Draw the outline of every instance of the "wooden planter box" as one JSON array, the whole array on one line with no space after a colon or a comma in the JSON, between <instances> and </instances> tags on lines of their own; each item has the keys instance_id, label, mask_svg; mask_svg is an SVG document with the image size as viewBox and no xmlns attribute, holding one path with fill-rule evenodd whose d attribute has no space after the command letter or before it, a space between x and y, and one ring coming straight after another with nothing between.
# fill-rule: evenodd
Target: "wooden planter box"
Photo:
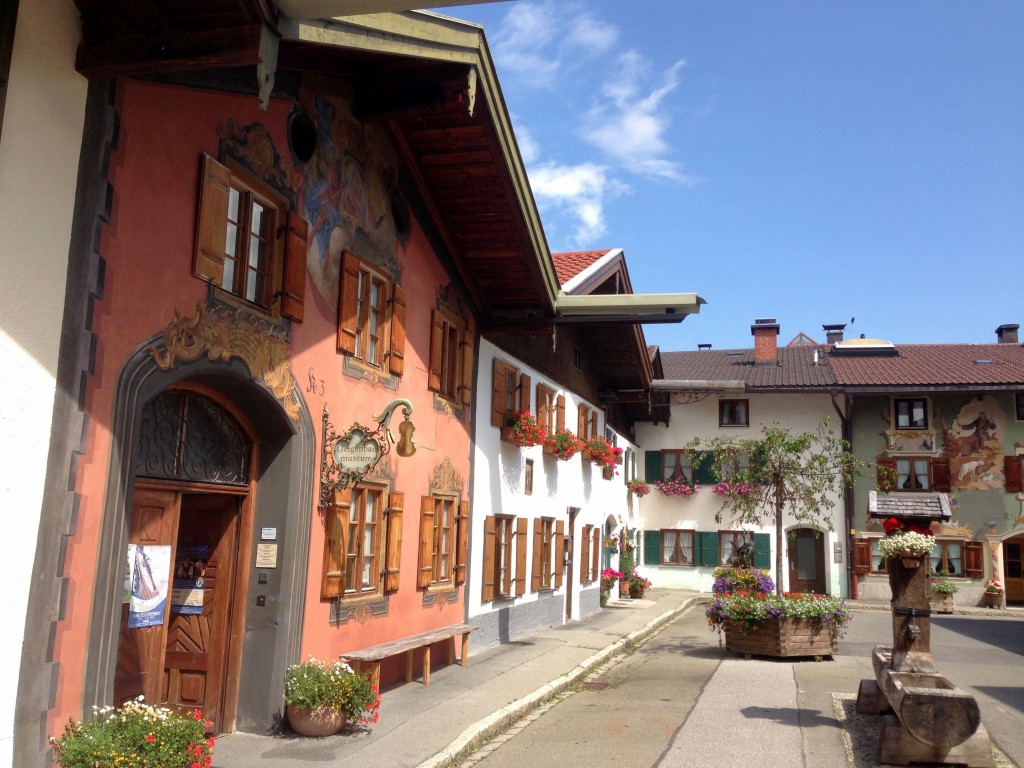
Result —
<instances>
[{"instance_id":1,"label":"wooden planter box","mask_svg":"<svg viewBox=\"0 0 1024 768\"><path fill-rule=\"evenodd\" d=\"M725 628L726 647L728 651L748 656L755 655L782 657L792 657L811 656L818 658L832 655L838 651L838 644L836 639L832 637L828 626L815 619L791 618L782 618L763 622L748 634L744 635L740 625L727 624Z\"/></svg>"},{"instance_id":2,"label":"wooden planter box","mask_svg":"<svg viewBox=\"0 0 1024 768\"><path fill-rule=\"evenodd\" d=\"M951 614L954 612L953 603L953 595L949 593L945 593L931 592L929 601L930 603L930 609L933 613L946 614Z\"/></svg>"}]
</instances>

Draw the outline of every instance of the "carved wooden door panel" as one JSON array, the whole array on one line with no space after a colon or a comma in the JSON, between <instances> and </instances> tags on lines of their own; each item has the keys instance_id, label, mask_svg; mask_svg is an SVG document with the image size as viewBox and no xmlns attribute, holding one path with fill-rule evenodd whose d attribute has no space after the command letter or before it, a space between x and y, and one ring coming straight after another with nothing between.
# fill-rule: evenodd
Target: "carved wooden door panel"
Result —
<instances>
[{"instance_id":1,"label":"carved wooden door panel","mask_svg":"<svg viewBox=\"0 0 1024 768\"><path fill-rule=\"evenodd\" d=\"M1005 542L1003 551L1004 559L1005 594L1007 602L1019 603L1024 600L1024 556L1024 539L1019 538Z\"/></svg>"},{"instance_id":2,"label":"carved wooden door panel","mask_svg":"<svg viewBox=\"0 0 1024 768\"><path fill-rule=\"evenodd\" d=\"M155 704L161 702L161 684L169 603L169 599L165 604L163 624L134 628L128 628L129 605L126 601L122 606L121 623L114 687L115 703L119 705L142 694L148 703ZM129 544L149 546L173 546L178 522L180 495L174 492L135 488L129 530Z\"/></svg>"},{"instance_id":3,"label":"carved wooden door panel","mask_svg":"<svg viewBox=\"0 0 1024 768\"><path fill-rule=\"evenodd\" d=\"M803 528L791 533L788 538L789 552L789 590L795 592L824 594L826 589L825 570L825 536L811 529Z\"/></svg>"},{"instance_id":4,"label":"carved wooden door panel","mask_svg":"<svg viewBox=\"0 0 1024 768\"><path fill-rule=\"evenodd\" d=\"M185 494L182 501L174 571L177 576L187 578L194 585L189 608L173 606L167 636L164 675L164 699L169 708L199 709L207 720L213 721L212 732L221 732L226 662L230 629L229 621L237 548L238 523L241 497L232 495L201 495Z\"/></svg>"}]
</instances>

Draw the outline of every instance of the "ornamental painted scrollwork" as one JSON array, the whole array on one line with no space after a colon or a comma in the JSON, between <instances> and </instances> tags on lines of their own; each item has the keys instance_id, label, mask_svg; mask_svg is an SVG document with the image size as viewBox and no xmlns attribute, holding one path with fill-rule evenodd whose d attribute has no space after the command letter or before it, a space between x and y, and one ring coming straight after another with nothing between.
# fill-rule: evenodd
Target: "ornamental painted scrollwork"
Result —
<instances>
[{"instance_id":1,"label":"ornamental painted scrollwork","mask_svg":"<svg viewBox=\"0 0 1024 768\"><path fill-rule=\"evenodd\" d=\"M233 309L214 304L205 306L197 301L193 317L183 316L176 309L174 318L168 324L161 339L146 346L145 350L162 370L169 370L179 362L194 362L205 355L210 361L238 359L248 367L254 381L266 387L280 403L287 416L294 422L298 422L302 403L300 394L291 373L289 345L283 330L273 324L242 309Z\"/></svg>"},{"instance_id":2,"label":"ornamental painted scrollwork","mask_svg":"<svg viewBox=\"0 0 1024 768\"><path fill-rule=\"evenodd\" d=\"M694 404L703 401L714 393L710 390L695 390L691 391L671 393L671 403L674 405L685 405Z\"/></svg>"},{"instance_id":3,"label":"ornamental painted scrollwork","mask_svg":"<svg viewBox=\"0 0 1024 768\"><path fill-rule=\"evenodd\" d=\"M430 486L433 493L456 495L462 494L463 486L462 480L458 473L455 469L449 457L446 456L435 468L433 474Z\"/></svg>"}]
</instances>

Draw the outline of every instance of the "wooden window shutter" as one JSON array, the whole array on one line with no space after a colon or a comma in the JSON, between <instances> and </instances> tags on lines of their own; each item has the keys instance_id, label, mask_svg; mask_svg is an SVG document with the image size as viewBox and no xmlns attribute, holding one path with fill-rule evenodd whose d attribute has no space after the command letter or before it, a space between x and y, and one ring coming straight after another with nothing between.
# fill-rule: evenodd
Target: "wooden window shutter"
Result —
<instances>
[{"instance_id":1,"label":"wooden window shutter","mask_svg":"<svg viewBox=\"0 0 1024 768\"><path fill-rule=\"evenodd\" d=\"M482 592L481 600L487 602L494 599L495 591L495 582L496 532L496 516L486 516L484 523L484 536Z\"/></svg>"},{"instance_id":2,"label":"wooden window shutter","mask_svg":"<svg viewBox=\"0 0 1024 768\"><path fill-rule=\"evenodd\" d=\"M771 538L770 534L754 533L754 567L764 569L771 569Z\"/></svg>"},{"instance_id":3,"label":"wooden window shutter","mask_svg":"<svg viewBox=\"0 0 1024 768\"><path fill-rule=\"evenodd\" d=\"M433 551L435 502L434 498L429 496L421 497L417 585L418 589L429 587L433 579Z\"/></svg>"},{"instance_id":4,"label":"wooden window shutter","mask_svg":"<svg viewBox=\"0 0 1024 768\"><path fill-rule=\"evenodd\" d=\"M541 518L535 518L533 529L533 551L531 581L531 590L536 591L542 587L542 571L541 567L542 543L542 522Z\"/></svg>"},{"instance_id":5,"label":"wooden window shutter","mask_svg":"<svg viewBox=\"0 0 1024 768\"><path fill-rule=\"evenodd\" d=\"M932 478L932 490L939 492L950 492L951 488L950 481L950 469L949 460L945 458L933 458L930 462L930 466Z\"/></svg>"},{"instance_id":6,"label":"wooden window shutter","mask_svg":"<svg viewBox=\"0 0 1024 768\"><path fill-rule=\"evenodd\" d=\"M532 413L531 406L532 380L530 376L526 374L521 374L519 378L518 403L519 410L528 413Z\"/></svg>"},{"instance_id":7,"label":"wooden window shutter","mask_svg":"<svg viewBox=\"0 0 1024 768\"><path fill-rule=\"evenodd\" d=\"M893 490L895 479L896 463L894 458L885 456L881 456L876 459L876 483L879 489L885 491Z\"/></svg>"},{"instance_id":8,"label":"wooden window shutter","mask_svg":"<svg viewBox=\"0 0 1024 768\"><path fill-rule=\"evenodd\" d=\"M644 543L643 564L648 565L660 565L662 561L662 535L660 530L645 530L643 539Z\"/></svg>"},{"instance_id":9,"label":"wooden window shutter","mask_svg":"<svg viewBox=\"0 0 1024 768\"><path fill-rule=\"evenodd\" d=\"M297 322L303 322L306 273L306 262L308 225L299 213L289 211L287 217L287 232L284 253L281 296L281 313Z\"/></svg>"},{"instance_id":10,"label":"wooden window shutter","mask_svg":"<svg viewBox=\"0 0 1024 768\"><path fill-rule=\"evenodd\" d=\"M581 404L578 408L577 417L578 415L577 426L577 434L581 439L585 439L587 436L587 428L589 423L588 408Z\"/></svg>"},{"instance_id":11,"label":"wooden window shutter","mask_svg":"<svg viewBox=\"0 0 1024 768\"><path fill-rule=\"evenodd\" d=\"M1004 465L1005 491L1008 493L1019 493L1024 492L1024 480L1022 480L1022 457L1018 455L1009 455L1004 457Z\"/></svg>"},{"instance_id":12,"label":"wooden window shutter","mask_svg":"<svg viewBox=\"0 0 1024 768\"><path fill-rule=\"evenodd\" d=\"M561 587L563 582L565 551L564 521L556 521L555 532L555 551L554 556L555 560L553 568L554 576L554 586L556 589Z\"/></svg>"},{"instance_id":13,"label":"wooden window shutter","mask_svg":"<svg viewBox=\"0 0 1024 768\"><path fill-rule=\"evenodd\" d=\"M455 572L455 584L460 585L466 582L467 571L468 532L469 524L468 509L469 503L465 500L460 500L458 507L458 513L456 521L457 539L457 546Z\"/></svg>"},{"instance_id":14,"label":"wooden window shutter","mask_svg":"<svg viewBox=\"0 0 1024 768\"><path fill-rule=\"evenodd\" d=\"M580 576L579 580L581 584L587 583L591 580L589 571L590 563L590 544L592 525L584 525L582 529L580 540Z\"/></svg>"},{"instance_id":15,"label":"wooden window shutter","mask_svg":"<svg viewBox=\"0 0 1024 768\"><path fill-rule=\"evenodd\" d=\"M394 592L399 590L400 561L402 536L402 526L404 506L404 492L391 492L388 499L384 583L384 592Z\"/></svg>"},{"instance_id":16,"label":"wooden window shutter","mask_svg":"<svg viewBox=\"0 0 1024 768\"><path fill-rule=\"evenodd\" d=\"M342 260L341 283L339 294L339 307L337 345L337 351L347 354L354 354L356 347L358 297L360 268L358 258L345 250Z\"/></svg>"},{"instance_id":17,"label":"wooden window shutter","mask_svg":"<svg viewBox=\"0 0 1024 768\"><path fill-rule=\"evenodd\" d=\"M557 396L556 403L556 432L565 429L565 397L561 394Z\"/></svg>"},{"instance_id":18,"label":"wooden window shutter","mask_svg":"<svg viewBox=\"0 0 1024 768\"><path fill-rule=\"evenodd\" d=\"M392 286L391 309L391 316L389 360L389 370L392 375L401 376L404 372L406 329L407 302L405 289L396 283Z\"/></svg>"},{"instance_id":19,"label":"wooden window shutter","mask_svg":"<svg viewBox=\"0 0 1024 768\"><path fill-rule=\"evenodd\" d=\"M515 595L520 596L526 593L528 519L520 517L516 521L515 546Z\"/></svg>"},{"instance_id":20,"label":"wooden window shutter","mask_svg":"<svg viewBox=\"0 0 1024 768\"><path fill-rule=\"evenodd\" d=\"M461 401L463 405L469 405L472 401L474 370L474 335L468 330L463 330L461 343L462 347L462 366Z\"/></svg>"},{"instance_id":21,"label":"wooden window shutter","mask_svg":"<svg viewBox=\"0 0 1024 768\"><path fill-rule=\"evenodd\" d=\"M715 456L713 452L704 452L700 454L691 454L691 463L693 474L693 478L696 483L704 485L715 485L714 470Z\"/></svg>"},{"instance_id":22,"label":"wooden window shutter","mask_svg":"<svg viewBox=\"0 0 1024 768\"><path fill-rule=\"evenodd\" d=\"M662 480L662 455L660 451L645 451L645 481L650 484Z\"/></svg>"},{"instance_id":23,"label":"wooden window shutter","mask_svg":"<svg viewBox=\"0 0 1024 768\"><path fill-rule=\"evenodd\" d=\"M594 437L598 436L598 414L596 410L591 413L590 422L590 428L589 437Z\"/></svg>"},{"instance_id":24,"label":"wooden window shutter","mask_svg":"<svg viewBox=\"0 0 1024 768\"><path fill-rule=\"evenodd\" d=\"M601 529L598 527L594 527L592 534L591 567L591 581L599 579L601 548Z\"/></svg>"},{"instance_id":25,"label":"wooden window shutter","mask_svg":"<svg viewBox=\"0 0 1024 768\"><path fill-rule=\"evenodd\" d=\"M193 263L193 274L200 278L220 286L223 279L231 172L227 167L221 164L205 153L203 159L196 239Z\"/></svg>"},{"instance_id":26,"label":"wooden window shutter","mask_svg":"<svg viewBox=\"0 0 1024 768\"><path fill-rule=\"evenodd\" d=\"M334 493L334 503L327 510L321 591L321 601L343 596L347 564L349 519L352 493L350 488Z\"/></svg>"},{"instance_id":27,"label":"wooden window shutter","mask_svg":"<svg viewBox=\"0 0 1024 768\"><path fill-rule=\"evenodd\" d=\"M433 309L432 313L428 371L428 388L434 391L441 391L441 372L442 348L444 339L443 328L443 315L437 309Z\"/></svg>"},{"instance_id":28,"label":"wooden window shutter","mask_svg":"<svg viewBox=\"0 0 1024 768\"><path fill-rule=\"evenodd\" d=\"M695 534L697 554L696 552L697 565L716 567L718 564L718 536L717 532L702 532L698 531Z\"/></svg>"},{"instance_id":29,"label":"wooden window shutter","mask_svg":"<svg viewBox=\"0 0 1024 768\"><path fill-rule=\"evenodd\" d=\"M983 546L982 542L976 541L966 541L963 545L964 567L965 576L968 578L977 579L983 578L984 572L984 561Z\"/></svg>"},{"instance_id":30,"label":"wooden window shutter","mask_svg":"<svg viewBox=\"0 0 1024 768\"><path fill-rule=\"evenodd\" d=\"M871 539L858 538L854 540L853 563L854 574L867 574L871 572L871 562L872 558L871 549Z\"/></svg>"},{"instance_id":31,"label":"wooden window shutter","mask_svg":"<svg viewBox=\"0 0 1024 768\"><path fill-rule=\"evenodd\" d=\"M491 425L500 428L505 426L505 382L508 365L498 358L494 358L492 365L492 392L491 415Z\"/></svg>"}]
</instances>

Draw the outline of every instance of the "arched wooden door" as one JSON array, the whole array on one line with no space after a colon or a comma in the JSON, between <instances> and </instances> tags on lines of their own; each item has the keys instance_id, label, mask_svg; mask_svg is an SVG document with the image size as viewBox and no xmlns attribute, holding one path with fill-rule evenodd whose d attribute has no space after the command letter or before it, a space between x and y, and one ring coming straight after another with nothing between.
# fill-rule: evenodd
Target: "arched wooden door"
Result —
<instances>
[{"instance_id":1,"label":"arched wooden door","mask_svg":"<svg viewBox=\"0 0 1024 768\"><path fill-rule=\"evenodd\" d=\"M129 529L130 563L139 563L140 547L148 565L160 564L159 572L144 575L163 591L163 608L140 619L127 599L123 607L114 690L117 704L142 694L148 703L201 712L216 734L232 726L239 663L246 574L239 566L242 543L251 529L249 470L252 448L238 424L213 402L192 393L167 392L157 397L145 415L136 460L136 478Z\"/></svg>"},{"instance_id":2,"label":"arched wooden door","mask_svg":"<svg viewBox=\"0 0 1024 768\"><path fill-rule=\"evenodd\" d=\"M821 532L808 528L801 528L790 532L788 536L789 590L795 592L826 594L825 564L825 537Z\"/></svg>"}]
</instances>

